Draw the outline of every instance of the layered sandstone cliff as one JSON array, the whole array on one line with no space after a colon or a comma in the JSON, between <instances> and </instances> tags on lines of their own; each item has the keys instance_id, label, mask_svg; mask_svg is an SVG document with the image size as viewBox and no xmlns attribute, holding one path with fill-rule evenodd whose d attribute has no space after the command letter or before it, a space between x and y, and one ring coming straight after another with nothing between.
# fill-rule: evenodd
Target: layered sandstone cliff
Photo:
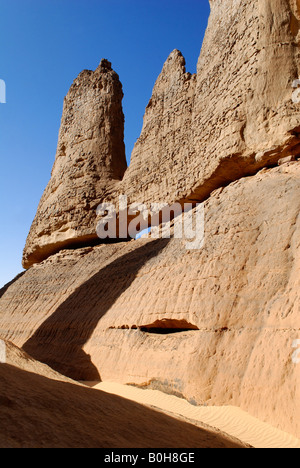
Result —
<instances>
[{"instance_id":1,"label":"layered sandstone cliff","mask_svg":"<svg viewBox=\"0 0 300 468\"><path fill-rule=\"evenodd\" d=\"M10 343L6 343L7 353L7 363L0 366L0 444L2 448L106 448L110 449L126 447L153 448L166 448L183 446L187 448L250 448L238 440L206 425L197 427L186 421L181 420L119 397L85 387L60 375L41 363L35 361ZM168 431L171 425L173 432Z\"/></svg>"},{"instance_id":2,"label":"layered sandstone cliff","mask_svg":"<svg viewBox=\"0 0 300 468\"><path fill-rule=\"evenodd\" d=\"M156 83L146 111L142 133L134 148L130 165L119 188L120 193L126 193L132 202L142 200L146 202L203 201L211 191L243 176L255 174L260 168L273 165L281 158L299 153L299 107L292 103L292 82L298 75L298 65L299 51L287 21L292 12L286 5L284 10L271 5L262 7L260 2L226 2L212 2L212 12L198 64L197 75L186 74L184 59L179 51L173 51L163 68L162 72Z\"/></svg>"},{"instance_id":3,"label":"layered sandstone cliff","mask_svg":"<svg viewBox=\"0 0 300 468\"><path fill-rule=\"evenodd\" d=\"M130 166L118 190L128 195L132 201L158 201L169 202L191 200L203 201L211 191L243 176L253 174L263 167L272 165L285 156L299 154L299 125L300 119L299 106L292 103L292 83L299 75L298 21L300 17L296 2L257 0L211 0L211 13L197 68L197 75L192 76L186 73L183 56L176 50L170 55L157 81L145 115L142 133L134 149Z\"/></svg>"}]
</instances>

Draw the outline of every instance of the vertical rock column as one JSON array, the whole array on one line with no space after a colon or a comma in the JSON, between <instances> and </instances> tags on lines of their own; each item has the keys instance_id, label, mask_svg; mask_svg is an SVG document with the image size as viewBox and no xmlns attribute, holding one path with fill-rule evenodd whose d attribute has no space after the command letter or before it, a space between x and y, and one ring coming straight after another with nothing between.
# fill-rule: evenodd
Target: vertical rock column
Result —
<instances>
[{"instance_id":1,"label":"vertical rock column","mask_svg":"<svg viewBox=\"0 0 300 468\"><path fill-rule=\"evenodd\" d=\"M146 203L202 202L215 190L241 178L255 174L264 167L272 167L285 157L300 157L300 104L293 102L293 82L300 76L300 0L210 0L211 12L195 75L187 74L183 55L175 49L167 60L153 90L152 96L145 113L143 129L133 151L130 166L124 177L121 187L122 192L126 193L131 202Z\"/></svg>"},{"instance_id":2,"label":"vertical rock column","mask_svg":"<svg viewBox=\"0 0 300 468\"><path fill-rule=\"evenodd\" d=\"M23 257L23 267L27 268L63 248L91 243L97 239L96 228L96 207L113 190L116 183L121 180L127 167L124 142L124 116L122 108L123 91L117 73L112 70L110 61L102 60L99 66L94 72L85 70L75 79L65 99L55 162L52 170L51 179L42 197L25 246Z\"/></svg>"}]
</instances>

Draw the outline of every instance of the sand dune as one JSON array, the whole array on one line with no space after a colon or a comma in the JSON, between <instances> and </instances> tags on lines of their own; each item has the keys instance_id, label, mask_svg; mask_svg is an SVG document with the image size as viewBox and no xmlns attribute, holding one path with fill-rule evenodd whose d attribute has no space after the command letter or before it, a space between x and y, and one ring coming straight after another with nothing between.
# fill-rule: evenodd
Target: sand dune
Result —
<instances>
[{"instance_id":1,"label":"sand dune","mask_svg":"<svg viewBox=\"0 0 300 468\"><path fill-rule=\"evenodd\" d=\"M244 448L248 446L259 448L300 448L300 441L292 436L254 418L237 407L197 407L180 398L154 390L146 390L130 386L107 382L100 383L92 382L83 384L71 380L54 371L47 366L35 360L10 343L6 343L7 364L0 364L0 447L53 447L152 448L170 447L181 448ZM172 424L172 433L168 430Z\"/></svg>"},{"instance_id":2,"label":"sand dune","mask_svg":"<svg viewBox=\"0 0 300 468\"><path fill-rule=\"evenodd\" d=\"M300 448L300 441L291 435L281 431L251 416L247 413L236 407L197 407L192 405L183 399L154 390L145 390L130 386L107 382L101 383L88 383L94 389L98 389L109 393L127 398L136 402L154 407L173 415L195 423L206 424L232 436L256 448Z\"/></svg>"},{"instance_id":3,"label":"sand dune","mask_svg":"<svg viewBox=\"0 0 300 468\"><path fill-rule=\"evenodd\" d=\"M182 421L156 410L121 397L94 390L64 377L43 364L36 361L11 344L6 343L6 352L7 362L0 364L0 448L176 448L245 448L246 446L235 439L211 428L196 427L188 422Z\"/></svg>"}]
</instances>

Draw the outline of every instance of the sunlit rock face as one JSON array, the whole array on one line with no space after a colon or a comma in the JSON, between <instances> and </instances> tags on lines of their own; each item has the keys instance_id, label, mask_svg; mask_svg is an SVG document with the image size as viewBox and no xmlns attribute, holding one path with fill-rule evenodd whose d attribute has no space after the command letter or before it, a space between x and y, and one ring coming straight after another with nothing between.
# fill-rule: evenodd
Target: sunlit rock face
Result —
<instances>
[{"instance_id":1,"label":"sunlit rock face","mask_svg":"<svg viewBox=\"0 0 300 468\"><path fill-rule=\"evenodd\" d=\"M117 181L121 180L127 167L125 155L124 136L124 117L122 109L123 90L118 75L112 70L111 65L107 60L103 60L95 72L85 70L79 75L72 85L65 99L56 156L51 178L41 200L24 249L23 266L27 268L65 247L80 245L87 245L98 240L96 232L96 207L113 188Z\"/></svg>"},{"instance_id":2,"label":"sunlit rock face","mask_svg":"<svg viewBox=\"0 0 300 468\"><path fill-rule=\"evenodd\" d=\"M246 175L253 175L263 167L272 166L281 158L299 155L300 105L293 102L293 82L299 75L299 28L300 10L295 2L258 0L212 0L210 16L195 76L187 73L183 56L177 49L172 52L163 67L162 71L155 84L151 98L145 112L143 129L133 151L130 165L114 196L125 193L131 202L166 202L203 201L214 190Z\"/></svg>"},{"instance_id":3,"label":"sunlit rock face","mask_svg":"<svg viewBox=\"0 0 300 468\"><path fill-rule=\"evenodd\" d=\"M154 388L181 396L197 404L220 405L238 405L254 415L287 431L299 435L299 369L293 361L293 342L299 337L300 245L299 213L300 203L300 169L297 161L237 181L226 188L215 191L205 204L205 246L200 250L187 250L185 241L178 239L137 240L128 243L62 251L30 269L5 292L0 300L0 336L7 337L35 358L48 364L61 373L78 380L109 380Z\"/></svg>"},{"instance_id":4,"label":"sunlit rock face","mask_svg":"<svg viewBox=\"0 0 300 468\"><path fill-rule=\"evenodd\" d=\"M192 75L186 71L184 56L177 50L172 51L155 84L151 98L145 112L143 129L133 151L130 166L126 171L125 152L123 140L124 120L122 109L122 87L109 62L104 60L95 72L85 71L75 80L65 101L56 159L51 180L43 196L25 247L23 263L26 268L64 247L87 244L96 240L96 207L101 202L111 202L118 206L118 195L127 195L129 202L144 203L202 201L214 190L246 175L253 175L261 168L274 165L282 158L299 155L300 105L292 101L292 83L299 75L299 11L298 2L249 0L212 0L210 17L197 68L197 74Z\"/></svg>"}]
</instances>

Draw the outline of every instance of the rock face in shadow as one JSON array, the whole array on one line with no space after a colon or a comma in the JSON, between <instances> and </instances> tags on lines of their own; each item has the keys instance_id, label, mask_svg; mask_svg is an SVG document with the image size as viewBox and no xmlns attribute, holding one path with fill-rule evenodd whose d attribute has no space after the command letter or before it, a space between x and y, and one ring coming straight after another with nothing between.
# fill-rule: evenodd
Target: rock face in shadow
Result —
<instances>
[{"instance_id":1,"label":"rock face in shadow","mask_svg":"<svg viewBox=\"0 0 300 468\"><path fill-rule=\"evenodd\" d=\"M242 179L214 192L205 203L206 230L204 247L199 250L187 250L186 241L178 239L142 240L122 244L64 251L33 267L7 289L0 300L0 336L11 340L38 360L44 361L63 374L86 380L95 378L155 388L181 396L197 404L239 406L255 416L299 437L299 368L293 361L293 342L299 338L300 244L299 210L300 206L300 167L297 161L269 170L263 170L255 176Z\"/></svg>"},{"instance_id":2,"label":"rock face in shadow","mask_svg":"<svg viewBox=\"0 0 300 468\"><path fill-rule=\"evenodd\" d=\"M123 90L118 75L112 70L110 62L103 59L95 72L85 70L77 78L72 85L65 99L56 156L51 178L41 200L24 249L23 266L27 268L65 247L79 245L86 245L98 240L96 232L96 207L113 188L117 181L121 180L127 167L124 142L124 117L122 107Z\"/></svg>"}]
</instances>

